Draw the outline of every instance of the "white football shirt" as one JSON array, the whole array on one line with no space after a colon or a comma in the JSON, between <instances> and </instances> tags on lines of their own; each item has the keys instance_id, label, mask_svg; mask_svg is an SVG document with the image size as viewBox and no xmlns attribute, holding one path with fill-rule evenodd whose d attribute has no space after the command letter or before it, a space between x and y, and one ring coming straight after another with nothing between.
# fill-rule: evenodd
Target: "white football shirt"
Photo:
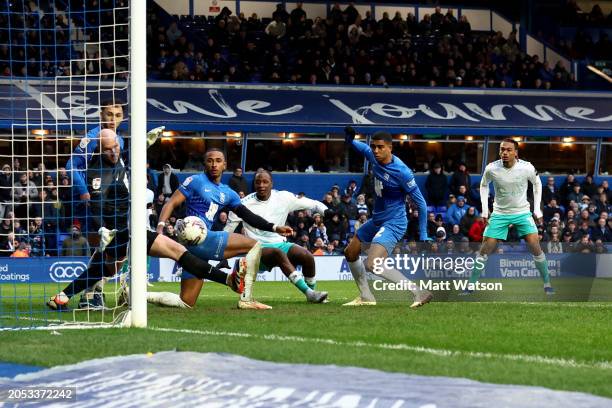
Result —
<instances>
[{"instance_id":1,"label":"white football shirt","mask_svg":"<svg viewBox=\"0 0 612 408\"><path fill-rule=\"evenodd\" d=\"M289 213L297 210L308 209L315 209L323 215L327 207L322 203L305 197L297 198L293 193L286 191L280 191L272 190L269 199L264 201L258 199L256 193L252 193L241 199L241 203L254 213L260 216L266 220L278 226L285 225ZM274 232L263 231L253 227L248 224L242 223L248 237L255 239L261 242L268 243L285 242L286 238ZM242 219L230 211L224 231L233 232Z\"/></svg>"},{"instance_id":2,"label":"white football shirt","mask_svg":"<svg viewBox=\"0 0 612 408\"><path fill-rule=\"evenodd\" d=\"M501 159L487 165L480 183L481 190L485 188L488 190L489 183L493 183L495 194L493 207L493 211L500 214L517 214L530 212L530 205L527 199L528 180L532 182L536 188L542 185L534 167L530 162L518 159L513 167L509 168L505 168ZM539 212L539 201L534 212Z\"/></svg>"}]
</instances>

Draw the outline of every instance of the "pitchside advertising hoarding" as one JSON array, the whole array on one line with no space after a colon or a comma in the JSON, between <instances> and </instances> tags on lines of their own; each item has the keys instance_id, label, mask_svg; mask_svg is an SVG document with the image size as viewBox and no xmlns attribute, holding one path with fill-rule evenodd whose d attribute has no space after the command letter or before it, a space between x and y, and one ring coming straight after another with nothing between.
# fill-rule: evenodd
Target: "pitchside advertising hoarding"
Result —
<instances>
[{"instance_id":1,"label":"pitchside advertising hoarding","mask_svg":"<svg viewBox=\"0 0 612 408\"><path fill-rule=\"evenodd\" d=\"M57 258L47 257L43 258L12 259L6 258L0 262L0 283L38 283L69 282L81 274L87 267L88 257L68 257ZM399 254L388 259L392 266L404 273L407 277L417 279L438 279L449 278L458 279L468 277L475 263L474 255L446 254L421 254L415 255ZM612 278L612 254L571 254L548 254L547 258L550 275L554 277L574 277L579 276L595 278ZM495 254L490 256L481 277L491 279L511 279L540 278L532 257L520 254ZM346 259L342 256L315 256L317 281L340 281L353 279ZM181 270L172 260L151 258L149 262L148 277L151 282L179 282ZM283 281L287 280L279 268L274 268L270 271L259 271L258 281ZM233 266L234 258L228 261Z\"/></svg>"}]
</instances>

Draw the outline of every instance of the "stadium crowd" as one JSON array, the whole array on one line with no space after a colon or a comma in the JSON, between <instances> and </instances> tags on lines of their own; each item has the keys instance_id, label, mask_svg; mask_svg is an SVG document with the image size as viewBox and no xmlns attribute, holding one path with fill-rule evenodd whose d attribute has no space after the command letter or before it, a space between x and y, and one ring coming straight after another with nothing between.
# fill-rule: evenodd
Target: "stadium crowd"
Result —
<instances>
[{"instance_id":1,"label":"stadium crowd","mask_svg":"<svg viewBox=\"0 0 612 408\"><path fill-rule=\"evenodd\" d=\"M451 9L445 12L438 7L418 21L413 14L391 16L386 13L376 21L369 12L362 17L352 3L343 9L335 3L326 19L308 17L300 4L289 13L281 2L272 16L234 15L225 7L213 20L198 16L164 25L155 13L149 13L148 42L149 74L152 78L182 81L259 82L311 84L372 85L395 85L506 88L567 89L577 86L571 74L560 64L553 66L521 51L516 33L490 33L473 31L466 17L457 18ZM32 2L16 1L12 13L0 14L0 31L0 76L50 77L101 73L103 80L126 78L127 32L122 0L89 0L80 3L72 1L69 13L64 3L43 1ZM86 47L85 42L103 41L101 47ZM608 47L593 44L593 50L604 50ZM97 29L102 26L115 24L115 29ZM113 14L112 5L120 9Z\"/></svg>"},{"instance_id":2,"label":"stadium crowd","mask_svg":"<svg viewBox=\"0 0 612 408\"><path fill-rule=\"evenodd\" d=\"M398 11L393 17L385 13L377 22L369 12L362 17L352 3L342 10L338 3L332 7L326 19L308 17L300 2L290 13L280 3L272 16L261 18L256 14L247 17L242 13L236 17L226 7L211 21L201 16L163 26L155 16L150 16L149 42L155 46L150 50L149 71L154 78L178 81L259 82L309 84L442 86L457 87L565 89L577 87L574 79L561 64L553 66L521 51L516 32L505 34L473 31L466 16L456 17L450 9L444 13L439 6L432 15L425 14L419 22L412 13L402 16ZM193 27L198 27L198 36L194 35Z\"/></svg>"}]
</instances>

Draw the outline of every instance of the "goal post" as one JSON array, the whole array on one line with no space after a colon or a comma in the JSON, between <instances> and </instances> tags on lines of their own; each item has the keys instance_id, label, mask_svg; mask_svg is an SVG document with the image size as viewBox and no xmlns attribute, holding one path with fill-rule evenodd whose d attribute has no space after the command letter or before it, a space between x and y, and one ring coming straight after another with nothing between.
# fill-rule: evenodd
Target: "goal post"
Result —
<instances>
[{"instance_id":1,"label":"goal post","mask_svg":"<svg viewBox=\"0 0 612 408\"><path fill-rule=\"evenodd\" d=\"M147 191L146 40L146 1L110 0L99 2L95 9L88 9L84 2L16 1L0 5L0 70L5 76L0 83L0 177L6 176L0 188L0 330L96 327L147 327L147 276L146 234L148 221L145 216ZM106 105L122 113L122 118L111 127L121 139L120 144L129 180L129 200L118 198L107 200L118 210L109 218L122 219L121 230L130 237L120 241L122 250L107 256L108 252L97 258L105 277L92 285L86 291L80 286L68 304L69 313L48 307L48 301L89 269L89 257L98 244L90 239L97 234L99 223L106 224L107 210L99 212L93 228L90 203L75 184L77 171L65 168L75 157L83 160L81 175L90 190L100 187L100 178L89 179L89 169L100 168L104 153L98 136L109 122L102 114ZM91 251L64 252L63 242L74 239L75 229L82 230L81 240L89 234ZM127 266L113 276L112 259L119 259L127 250ZM84 294L99 294L103 301L102 308L93 308ZM121 179L121 186L128 187L127 177L109 177L108 186ZM25 185L17 185L21 177Z\"/></svg>"},{"instance_id":2,"label":"goal post","mask_svg":"<svg viewBox=\"0 0 612 408\"><path fill-rule=\"evenodd\" d=\"M131 263L131 326L136 327L147 327L147 303L146 298L147 284L146 219L142 214L146 206L146 188L147 184L146 169L146 149L147 101L146 80L147 76L146 67L146 1L130 1L130 105L130 130L132 135L131 162L131 217L130 221L131 231L130 249Z\"/></svg>"}]
</instances>

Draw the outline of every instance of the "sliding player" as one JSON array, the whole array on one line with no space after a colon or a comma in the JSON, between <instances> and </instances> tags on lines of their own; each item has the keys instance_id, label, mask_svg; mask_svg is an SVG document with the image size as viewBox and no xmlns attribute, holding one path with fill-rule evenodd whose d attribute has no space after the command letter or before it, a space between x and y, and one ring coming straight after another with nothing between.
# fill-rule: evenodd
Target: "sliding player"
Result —
<instances>
[{"instance_id":1,"label":"sliding player","mask_svg":"<svg viewBox=\"0 0 612 408\"><path fill-rule=\"evenodd\" d=\"M541 181L533 165L529 162L518 159L518 141L508 138L501 141L499 154L501 159L487 165L481 179L480 190L482 209L482 217L489 222L483 234L483 242L476 260L474 268L469 280L472 284L476 283L486 263L488 255L496 248L498 240L506 240L510 224L517 228L519 236L523 237L539 271L544 283L544 292L548 295L554 294L554 290L551 285L546 257L541 248L537 228L533 218L534 215L540 222L543 216L540 207L542 191ZM489 219L488 199L489 195L489 185L492 181L495 193L493 211ZM533 184L534 205L533 217L527 197L528 180ZM469 288L465 293L472 293Z\"/></svg>"},{"instance_id":2,"label":"sliding player","mask_svg":"<svg viewBox=\"0 0 612 408\"><path fill-rule=\"evenodd\" d=\"M344 252L352 274L361 294L352 301L344 304L344 306L369 306L376 305L376 301L368 285L365 269L372 271L376 259L387 258L404 235L407 227L407 217L405 207L405 197L408 193L418 206L420 241L427 241L427 214L426 203L414 179L412 171L398 158L392 154L392 137L388 132L378 131L372 135L370 146L355 140L355 130L349 126L345 130L345 141L366 158L372 167L374 177L375 197L372 218L359 228ZM394 282L409 281L402 273L382 262L383 270L379 275ZM428 291L415 288L412 292L415 298L410 308L417 308L431 301L433 295ZM365 265L360 257L362 242L370 244Z\"/></svg>"},{"instance_id":3,"label":"sliding player","mask_svg":"<svg viewBox=\"0 0 612 408\"><path fill-rule=\"evenodd\" d=\"M278 266L292 283L304 294L309 302L316 303L324 302L327 297L327 292L319 292L314 290L316 285L315 276L315 263L313 255L302 247L286 242L286 238L277 234L260 230L247 223L243 223L247 236L263 243L263 247L260 270L266 270ZM312 200L305 197L298 198L291 192L273 190L273 182L271 173L265 170L260 170L255 176L254 182L256 192L250 194L241 200L242 204L254 213L261 216L277 225L284 225L290 212L305 209L314 209L323 214L328 208L319 201ZM231 211L224 231L233 232L242 219ZM301 272L294 268L298 265L302 266ZM276 251L269 251L269 249L276 249Z\"/></svg>"},{"instance_id":4,"label":"sliding player","mask_svg":"<svg viewBox=\"0 0 612 408\"><path fill-rule=\"evenodd\" d=\"M187 216L196 216L203 220L209 229L205 241L197 246L191 246L186 249L200 258L218 260L227 259L247 252L247 267L258 270L261 247L257 241L239 234L230 233L223 231L210 231L212 224L219 210L227 207L249 224L263 231L274 232L284 235L290 235L293 230L289 227L271 223L252 212L240 202L238 194L220 182L223 172L226 168L225 154L217 149L210 149L205 154L205 173L187 178L175 192L164 206L159 217L158 232L162 232L166 222L170 217L175 209L185 202L187 203ZM181 279L181 300L190 305L194 304L201 290L203 282L199 279L187 273L183 273ZM270 307L254 301L252 297L252 282L245 278L244 289L237 307L247 309L269 309ZM253 275L247 272L247 279Z\"/></svg>"},{"instance_id":5,"label":"sliding player","mask_svg":"<svg viewBox=\"0 0 612 408\"><path fill-rule=\"evenodd\" d=\"M48 301L47 306L54 310L68 310L67 305L71 297L88 288L92 287L105 277L113 277L125 262L129 236L127 225L129 198L129 188L126 169L120 157L121 149L116 133L110 129L105 129L100 132L100 148L102 153L94 156L87 172L88 188L91 197L90 204L93 224L100 228L100 246L94 253L86 270L63 290ZM228 275L188 252L185 247L167 237L151 232L147 232L147 253L152 256L171 258L185 269L203 279L208 279L228 286L239 293L237 274ZM148 295L156 303L184 307L178 296L166 296L156 291ZM156 136L148 135L148 145L155 143ZM97 306L103 307L101 300ZM251 274L256 275L256 268ZM242 277L246 271L242 270Z\"/></svg>"}]
</instances>

